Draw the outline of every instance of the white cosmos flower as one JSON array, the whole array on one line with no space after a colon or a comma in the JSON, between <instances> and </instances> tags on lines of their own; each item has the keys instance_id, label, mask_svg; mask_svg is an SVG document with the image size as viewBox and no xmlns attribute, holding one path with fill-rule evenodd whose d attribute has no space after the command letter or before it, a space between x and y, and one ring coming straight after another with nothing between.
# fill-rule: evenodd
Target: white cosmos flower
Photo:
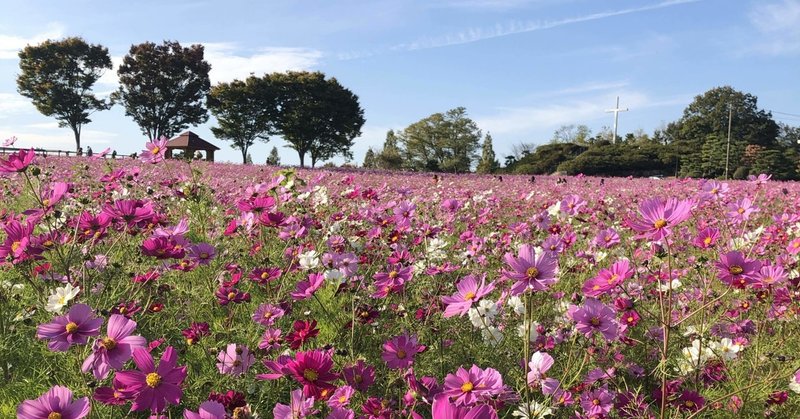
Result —
<instances>
[{"instance_id":1,"label":"white cosmos flower","mask_svg":"<svg viewBox=\"0 0 800 419\"><path fill-rule=\"evenodd\" d=\"M525 305L521 298L517 296L512 296L507 300L506 305L512 308L514 313L520 315L524 315L526 311Z\"/></svg>"},{"instance_id":2,"label":"white cosmos flower","mask_svg":"<svg viewBox=\"0 0 800 419\"><path fill-rule=\"evenodd\" d=\"M491 324L497 313L497 308L495 302L487 299L482 299L477 306L469 309L468 316L472 324L477 328L481 328L485 325Z\"/></svg>"},{"instance_id":3,"label":"white cosmos flower","mask_svg":"<svg viewBox=\"0 0 800 419\"><path fill-rule=\"evenodd\" d=\"M539 403L535 401L528 402L530 403L521 402L516 410L512 412L512 416L519 417L523 419L537 419L552 415L553 413L553 409L544 404Z\"/></svg>"},{"instance_id":4,"label":"white cosmos flower","mask_svg":"<svg viewBox=\"0 0 800 419\"><path fill-rule=\"evenodd\" d=\"M60 313L67 304L71 300L80 292L80 287L73 287L69 282L62 287L59 287L49 296L48 301L44 309L49 312Z\"/></svg>"},{"instance_id":5,"label":"white cosmos flower","mask_svg":"<svg viewBox=\"0 0 800 419\"><path fill-rule=\"evenodd\" d=\"M481 331L484 342L491 346L496 346L503 341L503 335L501 331L497 328L493 326L487 326L489 327L482 328Z\"/></svg>"},{"instance_id":6,"label":"white cosmos flower","mask_svg":"<svg viewBox=\"0 0 800 419\"><path fill-rule=\"evenodd\" d=\"M303 253L298 256L299 262L300 267L304 270L308 270L315 269L319 264L319 260L317 252L314 250L310 250L310 251Z\"/></svg>"},{"instance_id":7,"label":"white cosmos flower","mask_svg":"<svg viewBox=\"0 0 800 419\"><path fill-rule=\"evenodd\" d=\"M339 283L343 282L344 278L344 276L342 272L336 269L333 269L325 271L324 276L326 280L331 280L336 282Z\"/></svg>"},{"instance_id":8,"label":"white cosmos flower","mask_svg":"<svg viewBox=\"0 0 800 419\"><path fill-rule=\"evenodd\" d=\"M741 345L735 343L729 338L723 338L719 344L714 344L713 351L726 361L730 361L736 358L738 353L742 349Z\"/></svg>"}]
</instances>

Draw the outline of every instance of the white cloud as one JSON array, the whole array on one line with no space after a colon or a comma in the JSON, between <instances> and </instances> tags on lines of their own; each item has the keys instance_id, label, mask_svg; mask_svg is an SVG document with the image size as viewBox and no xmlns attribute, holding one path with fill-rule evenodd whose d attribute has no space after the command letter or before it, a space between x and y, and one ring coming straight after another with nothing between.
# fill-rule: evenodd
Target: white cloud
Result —
<instances>
[{"instance_id":1,"label":"white cloud","mask_svg":"<svg viewBox=\"0 0 800 419\"><path fill-rule=\"evenodd\" d=\"M66 128L58 128L57 123L32 124L20 128L8 126L0 126L0 138L9 138L13 136L19 138L14 146L24 148L28 147L41 148L49 150L60 150L71 151L75 149L75 144L74 137L70 129ZM114 139L119 135L115 133L97 130L83 129L81 137L81 144L84 148L91 145L95 151L99 151L103 148L111 146L113 149Z\"/></svg>"},{"instance_id":2,"label":"white cloud","mask_svg":"<svg viewBox=\"0 0 800 419\"><path fill-rule=\"evenodd\" d=\"M46 31L27 37L16 36L0 34L0 59L17 59L19 51L30 44L32 45L40 43L48 39L54 39L63 37L63 27L59 24L54 23L47 26Z\"/></svg>"},{"instance_id":3,"label":"white cloud","mask_svg":"<svg viewBox=\"0 0 800 419\"><path fill-rule=\"evenodd\" d=\"M16 93L0 93L0 119L8 118L8 117L24 113L28 113L35 110L30 100Z\"/></svg>"},{"instance_id":4,"label":"white cloud","mask_svg":"<svg viewBox=\"0 0 800 419\"><path fill-rule=\"evenodd\" d=\"M464 31L439 37L425 38L411 43L401 44L391 48L395 50L414 50L443 47L470 43L488 39L535 31L544 30L567 25L597 20L624 15L659 9L679 5L698 2L703 0L667 0L652 5L602 12L581 16L550 21L511 22L504 25L499 24L489 28L471 28Z\"/></svg>"},{"instance_id":5,"label":"white cloud","mask_svg":"<svg viewBox=\"0 0 800 419\"><path fill-rule=\"evenodd\" d=\"M800 0L785 0L777 2L758 2L749 15L752 23L762 36L753 49L757 52L775 55L800 53Z\"/></svg>"},{"instance_id":6,"label":"white cloud","mask_svg":"<svg viewBox=\"0 0 800 419\"><path fill-rule=\"evenodd\" d=\"M306 48L280 47L267 47L259 49L250 55L243 55L235 43L205 43L205 58L211 65L210 79L212 83L223 82L244 78L253 73L257 75L273 72L281 72L291 70L308 70L317 66L322 56L322 51Z\"/></svg>"}]
</instances>

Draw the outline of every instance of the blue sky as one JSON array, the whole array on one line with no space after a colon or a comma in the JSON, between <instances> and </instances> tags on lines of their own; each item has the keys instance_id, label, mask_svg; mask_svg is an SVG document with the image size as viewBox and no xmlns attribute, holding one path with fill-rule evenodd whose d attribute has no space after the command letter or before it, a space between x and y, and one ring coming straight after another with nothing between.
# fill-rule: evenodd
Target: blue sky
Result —
<instances>
[{"instance_id":1,"label":"blue sky","mask_svg":"<svg viewBox=\"0 0 800 419\"><path fill-rule=\"evenodd\" d=\"M586 124L595 132L613 124L613 116L603 111L613 107L616 95L630 111L620 114L619 134L641 129L648 133L676 119L696 95L723 84L757 96L760 108L775 111L774 118L798 126L800 109L800 0L433 0L175 1L42 1L0 0L0 139L16 136L20 146L73 149L72 132L57 127L55 120L39 114L27 99L16 93L17 50L53 37L77 36L108 47L116 64L132 45L146 41L176 40L184 44L203 43L211 66L212 83L273 71L319 70L333 77L359 96L367 121L353 151L359 164L368 147L380 148L388 129L400 129L431 114L462 105L483 130L491 132L498 158L509 154L514 143L546 143L558 127L565 124ZM121 153L140 152L146 139L137 126L118 105L111 110L94 114L92 123L84 127L83 143L98 151L110 146ZM252 150L254 162L263 162L272 146L278 145L283 164L298 164L297 154L276 137L268 143L258 143ZM240 153L211 135L212 117L207 124L190 129L221 147L217 160L240 161ZM94 89L104 95L116 88L116 71L110 71Z\"/></svg>"}]
</instances>

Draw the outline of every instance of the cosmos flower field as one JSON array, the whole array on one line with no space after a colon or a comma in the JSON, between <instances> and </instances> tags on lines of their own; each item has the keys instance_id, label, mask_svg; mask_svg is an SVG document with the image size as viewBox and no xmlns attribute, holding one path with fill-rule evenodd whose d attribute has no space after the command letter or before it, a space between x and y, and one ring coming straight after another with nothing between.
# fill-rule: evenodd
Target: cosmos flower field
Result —
<instances>
[{"instance_id":1,"label":"cosmos flower field","mask_svg":"<svg viewBox=\"0 0 800 419\"><path fill-rule=\"evenodd\" d=\"M0 417L55 419L102 418L541 418L661 418L800 417L799 333L800 287L800 185L772 181L767 174L744 181L571 178L509 176L441 175L339 170L310 170L163 160L163 147L153 141L139 159L67 158L37 156L32 151L0 156Z\"/></svg>"}]
</instances>

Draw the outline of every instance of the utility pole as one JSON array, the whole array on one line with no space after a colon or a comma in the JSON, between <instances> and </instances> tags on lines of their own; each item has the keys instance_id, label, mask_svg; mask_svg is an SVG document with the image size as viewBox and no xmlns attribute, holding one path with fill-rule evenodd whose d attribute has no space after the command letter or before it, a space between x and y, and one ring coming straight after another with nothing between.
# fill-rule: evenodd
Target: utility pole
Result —
<instances>
[{"instance_id":1,"label":"utility pole","mask_svg":"<svg viewBox=\"0 0 800 419\"><path fill-rule=\"evenodd\" d=\"M729 167L730 145L731 137L732 115L732 109L733 111L732 105L729 104L729 119L728 123L727 144L726 158L725 171L725 179L728 180Z\"/></svg>"},{"instance_id":2,"label":"utility pole","mask_svg":"<svg viewBox=\"0 0 800 419\"><path fill-rule=\"evenodd\" d=\"M612 143L616 143L618 123L618 118L619 112L623 112L628 111L628 108L622 109L619 108L619 96L617 96L616 101L616 107L613 109L606 110L606 114L607 113L613 112L614 114L613 138Z\"/></svg>"}]
</instances>

